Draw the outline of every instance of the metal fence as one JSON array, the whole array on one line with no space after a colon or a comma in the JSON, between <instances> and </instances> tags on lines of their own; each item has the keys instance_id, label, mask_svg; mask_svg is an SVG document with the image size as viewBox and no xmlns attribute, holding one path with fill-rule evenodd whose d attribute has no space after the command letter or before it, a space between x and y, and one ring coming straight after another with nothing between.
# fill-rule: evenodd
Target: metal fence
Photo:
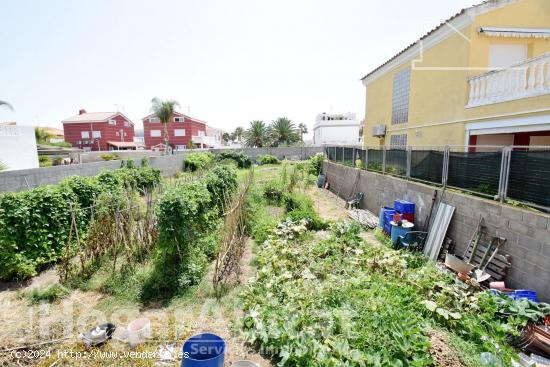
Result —
<instances>
[{"instance_id":1,"label":"metal fence","mask_svg":"<svg viewBox=\"0 0 550 367\"><path fill-rule=\"evenodd\" d=\"M346 165L437 185L450 187L501 201L514 200L550 212L550 147L526 146L483 146L407 147L402 149L340 146L326 146L325 153L330 161Z\"/></svg>"}]
</instances>

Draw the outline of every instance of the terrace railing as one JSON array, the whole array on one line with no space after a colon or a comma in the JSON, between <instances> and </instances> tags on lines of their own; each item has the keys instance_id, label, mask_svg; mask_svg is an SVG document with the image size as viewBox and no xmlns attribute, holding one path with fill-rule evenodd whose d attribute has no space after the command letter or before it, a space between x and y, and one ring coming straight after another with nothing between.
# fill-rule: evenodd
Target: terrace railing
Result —
<instances>
[{"instance_id":1,"label":"terrace railing","mask_svg":"<svg viewBox=\"0 0 550 367\"><path fill-rule=\"evenodd\" d=\"M446 186L503 202L507 200L514 200L550 212L550 147L526 146L444 146L416 147L410 146L401 148L334 146L325 146L325 153L329 161L349 166L440 186Z\"/></svg>"}]
</instances>

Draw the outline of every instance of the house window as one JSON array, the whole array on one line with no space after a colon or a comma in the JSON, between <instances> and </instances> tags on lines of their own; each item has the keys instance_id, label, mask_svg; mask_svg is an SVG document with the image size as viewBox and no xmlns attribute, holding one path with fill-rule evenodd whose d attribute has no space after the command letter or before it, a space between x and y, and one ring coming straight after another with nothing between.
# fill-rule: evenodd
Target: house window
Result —
<instances>
[{"instance_id":1,"label":"house window","mask_svg":"<svg viewBox=\"0 0 550 367\"><path fill-rule=\"evenodd\" d=\"M153 137L161 137L161 131L159 130L151 130L150 132L150 136Z\"/></svg>"},{"instance_id":2,"label":"house window","mask_svg":"<svg viewBox=\"0 0 550 367\"><path fill-rule=\"evenodd\" d=\"M89 137L89 132L87 131L82 131L81 134L81 138L84 139L88 139Z\"/></svg>"},{"instance_id":3,"label":"house window","mask_svg":"<svg viewBox=\"0 0 550 367\"><path fill-rule=\"evenodd\" d=\"M184 122L185 118L183 117L174 117L174 122Z\"/></svg>"},{"instance_id":4,"label":"house window","mask_svg":"<svg viewBox=\"0 0 550 367\"><path fill-rule=\"evenodd\" d=\"M124 124L125 127L130 127L130 122L129 121L125 121Z\"/></svg>"},{"instance_id":5,"label":"house window","mask_svg":"<svg viewBox=\"0 0 550 367\"><path fill-rule=\"evenodd\" d=\"M410 69L406 69L394 75L393 83L392 106L392 124L396 124L405 123L408 121L409 99L410 87Z\"/></svg>"},{"instance_id":6,"label":"house window","mask_svg":"<svg viewBox=\"0 0 550 367\"><path fill-rule=\"evenodd\" d=\"M526 44L491 44L489 47L489 68L493 70L496 69L509 67L515 64L520 63L524 61L528 58L528 48Z\"/></svg>"},{"instance_id":7,"label":"house window","mask_svg":"<svg viewBox=\"0 0 550 367\"><path fill-rule=\"evenodd\" d=\"M393 135L391 136L390 147L393 149L405 149L407 145L407 134L401 134L397 135Z\"/></svg>"},{"instance_id":8,"label":"house window","mask_svg":"<svg viewBox=\"0 0 550 367\"><path fill-rule=\"evenodd\" d=\"M161 120L157 117L150 117L149 120L150 123L159 123L160 121Z\"/></svg>"},{"instance_id":9,"label":"house window","mask_svg":"<svg viewBox=\"0 0 550 367\"><path fill-rule=\"evenodd\" d=\"M112 119L111 118L108 122L109 125L116 125L116 120Z\"/></svg>"},{"instance_id":10,"label":"house window","mask_svg":"<svg viewBox=\"0 0 550 367\"><path fill-rule=\"evenodd\" d=\"M92 138L101 138L101 131L92 131Z\"/></svg>"},{"instance_id":11,"label":"house window","mask_svg":"<svg viewBox=\"0 0 550 367\"><path fill-rule=\"evenodd\" d=\"M174 132L174 136L179 137L177 136L183 137L181 136L185 136L185 129L175 129Z\"/></svg>"}]
</instances>

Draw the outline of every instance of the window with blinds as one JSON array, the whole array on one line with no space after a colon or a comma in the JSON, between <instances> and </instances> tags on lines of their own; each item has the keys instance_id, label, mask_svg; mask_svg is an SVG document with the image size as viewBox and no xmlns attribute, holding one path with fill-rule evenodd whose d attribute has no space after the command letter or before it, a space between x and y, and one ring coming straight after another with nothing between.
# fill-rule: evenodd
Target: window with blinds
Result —
<instances>
[{"instance_id":1,"label":"window with blinds","mask_svg":"<svg viewBox=\"0 0 550 367\"><path fill-rule=\"evenodd\" d=\"M392 149L405 149L407 145L407 134L401 134L397 135L393 135L391 136L390 145Z\"/></svg>"}]
</instances>

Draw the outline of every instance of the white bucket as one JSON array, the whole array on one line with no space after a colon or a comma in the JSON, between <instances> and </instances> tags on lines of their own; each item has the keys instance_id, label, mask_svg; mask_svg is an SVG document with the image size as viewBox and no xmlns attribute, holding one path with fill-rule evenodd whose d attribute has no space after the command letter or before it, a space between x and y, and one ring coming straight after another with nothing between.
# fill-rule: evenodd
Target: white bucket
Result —
<instances>
[{"instance_id":1,"label":"white bucket","mask_svg":"<svg viewBox=\"0 0 550 367\"><path fill-rule=\"evenodd\" d=\"M238 361L234 361L231 363L231 367L260 367L260 365L258 363L250 361L244 360L240 360Z\"/></svg>"},{"instance_id":2,"label":"white bucket","mask_svg":"<svg viewBox=\"0 0 550 367\"><path fill-rule=\"evenodd\" d=\"M142 343L147 339L151 337L151 324L149 319L144 317L134 320L128 324L127 328L128 334L128 340L131 346L134 346L138 344Z\"/></svg>"}]
</instances>

